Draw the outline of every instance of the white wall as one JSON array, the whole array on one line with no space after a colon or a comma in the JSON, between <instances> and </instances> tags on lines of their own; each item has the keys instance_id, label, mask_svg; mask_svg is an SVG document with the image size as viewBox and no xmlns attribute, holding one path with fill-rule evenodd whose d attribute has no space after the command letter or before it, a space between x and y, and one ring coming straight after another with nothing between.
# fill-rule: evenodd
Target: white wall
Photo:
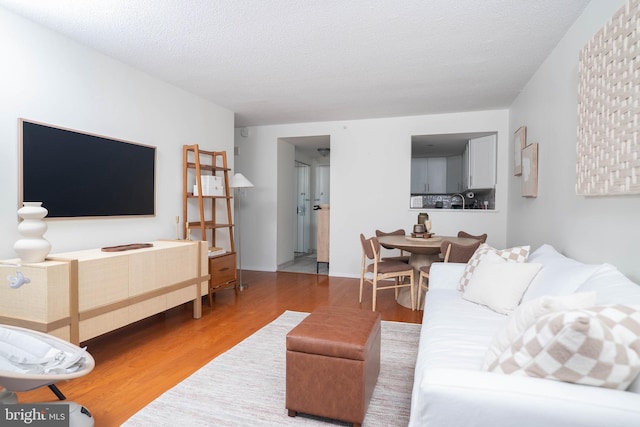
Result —
<instances>
[{"instance_id":1,"label":"white wall","mask_svg":"<svg viewBox=\"0 0 640 427\"><path fill-rule=\"evenodd\" d=\"M527 141L539 142L539 182L538 199L525 199L520 196L520 178L509 175L509 210L508 243L526 241L535 246L545 243L553 244L557 249L569 256L589 263L609 262L615 265L635 281L640 281L640 269L638 243L640 239L640 196L594 197L584 197L575 195L578 64L578 52L626 1L622 0L598 0L591 2L514 102L510 111L510 128L512 133L521 125L527 125Z\"/></svg>"},{"instance_id":2,"label":"white wall","mask_svg":"<svg viewBox=\"0 0 640 427\"><path fill-rule=\"evenodd\" d=\"M294 166L295 162L295 147L288 142L280 140L277 144L278 153L279 152L277 164L281 166L277 168L278 177L277 184L277 212L281 213L277 216L278 230L290 230L286 233L280 233L277 238L277 266L292 260L291 256L294 252L296 248L296 243L295 234L297 227L297 216L294 208L297 204L297 187L296 183L297 177Z\"/></svg>"},{"instance_id":3,"label":"white wall","mask_svg":"<svg viewBox=\"0 0 640 427\"><path fill-rule=\"evenodd\" d=\"M277 235L283 225L278 219L278 170L280 163L278 138L320 135L331 135L331 189L330 274L335 276L354 277L359 275L361 255L359 234L373 235L377 228L385 230L404 228L408 230L416 223L418 210L409 210L411 135L437 134L494 131L498 131L498 183L496 188L497 210L493 212L463 211L430 211L434 229L439 235L455 234L462 229L475 233L488 232L490 244L504 247L506 240L507 204L506 199L508 148L510 139L507 110L475 112L395 118L251 127L246 138L236 132L236 144L239 151L238 168L257 186L243 205L242 217L253 216L261 221L243 222L242 236L251 236L251 242L243 241L243 266L247 269L274 271L278 266Z\"/></svg>"},{"instance_id":4,"label":"white wall","mask_svg":"<svg viewBox=\"0 0 640 427\"><path fill-rule=\"evenodd\" d=\"M0 8L0 47L2 67L0 82L0 180L0 259L14 258L13 243L20 237L17 231L18 185L18 149L17 122L20 117L60 126L150 145L157 146L156 216L152 218L83 220L48 220L48 230L45 236L52 244L52 253L175 237L175 217L182 214L182 145L198 143L205 148L233 152L233 113L162 82ZM233 156L229 156L229 162L233 167Z\"/></svg>"}]
</instances>

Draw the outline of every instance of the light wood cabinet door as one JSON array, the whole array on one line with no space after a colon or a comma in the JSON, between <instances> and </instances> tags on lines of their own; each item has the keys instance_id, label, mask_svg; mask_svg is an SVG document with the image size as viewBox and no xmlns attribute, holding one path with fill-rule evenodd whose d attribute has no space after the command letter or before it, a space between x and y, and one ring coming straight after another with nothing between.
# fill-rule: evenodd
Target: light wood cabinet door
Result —
<instances>
[{"instance_id":1,"label":"light wood cabinet door","mask_svg":"<svg viewBox=\"0 0 640 427\"><path fill-rule=\"evenodd\" d=\"M329 208L324 208L317 211L318 213L317 243L317 262L329 262Z\"/></svg>"}]
</instances>

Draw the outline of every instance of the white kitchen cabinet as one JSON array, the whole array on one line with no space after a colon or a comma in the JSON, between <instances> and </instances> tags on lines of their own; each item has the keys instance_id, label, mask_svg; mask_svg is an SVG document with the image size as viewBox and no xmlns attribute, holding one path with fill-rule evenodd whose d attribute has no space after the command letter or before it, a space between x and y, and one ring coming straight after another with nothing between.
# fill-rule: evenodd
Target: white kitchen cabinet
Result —
<instances>
[{"instance_id":1,"label":"white kitchen cabinet","mask_svg":"<svg viewBox=\"0 0 640 427\"><path fill-rule=\"evenodd\" d=\"M446 193L456 193L460 192L464 190L462 177L463 175L463 166L462 155L458 155L454 156L450 156L446 158L447 163L446 166Z\"/></svg>"},{"instance_id":2,"label":"white kitchen cabinet","mask_svg":"<svg viewBox=\"0 0 640 427\"><path fill-rule=\"evenodd\" d=\"M427 183L427 158L411 158L411 194L419 194L426 193Z\"/></svg>"},{"instance_id":3,"label":"white kitchen cabinet","mask_svg":"<svg viewBox=\"0 0 640 427\"><path fill-rule=\"evenodd\" d=\"M428 164L427 187L429 193L446 193L446 187L447 161L445 157L437 157L435 158L428 158Z\"/></svg>"},{"instance_id":4,"label":"white kitchen cabinet","mask_svg":"<svg viewBox=\"0 0 640 427\"><path fill-rule=\"evenodd\" d=\"M466 189L487 189L495 187L496 177L496 135L490 135L485 137L470 139L463 155L463 169L464 182Z\"/></svg>"},{"instance_id":5,"label":"white kitchen cabinet","mask_svg":"<svg viewBox=\"0 0 640 427\"><path fill-rule=\"evenodd\" d=\"M433 158L413 158L411 170L411 194L434 193L446 193L446 182L447 160L443 157L437 157Z\"/></svg>"}]
</instances>

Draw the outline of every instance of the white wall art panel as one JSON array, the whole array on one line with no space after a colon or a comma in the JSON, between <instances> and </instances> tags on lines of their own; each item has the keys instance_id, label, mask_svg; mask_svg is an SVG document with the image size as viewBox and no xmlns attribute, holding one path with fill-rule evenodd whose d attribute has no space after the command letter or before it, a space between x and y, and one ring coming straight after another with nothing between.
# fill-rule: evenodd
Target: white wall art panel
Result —
<instances>
[{"instance_id":1,"label":"white wall art panel","mask_svg":"<svg viewBox=\"0 0 640 427\"><path fill-rule=\"evenodd\" d=\"M581 50L579 60L577 164L576 192L580 195L590 196L632 194L640 193L640 20L640 0L630 0L627 5L616 12L613 17Z\"/></svg>"}]
</instances>

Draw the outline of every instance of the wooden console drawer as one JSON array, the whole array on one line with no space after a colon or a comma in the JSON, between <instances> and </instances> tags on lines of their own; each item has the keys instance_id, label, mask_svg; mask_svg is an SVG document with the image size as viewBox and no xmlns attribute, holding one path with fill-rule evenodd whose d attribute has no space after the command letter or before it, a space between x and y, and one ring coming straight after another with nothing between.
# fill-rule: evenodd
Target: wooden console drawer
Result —
<instances>
[{"instance_id":1,"label":"wooden console drawer","mask_svg":"<svg viewBox=\"0 0 640 427\"><path fill-rule=\"evenodd\" d=\"M211 276L209 284L210 289L213 289L222 287L226 287L226 285L231 285L235 286L236 278L236 255L233 251L229 253L209 258L209 272Z\"/></svg>"}]
</instances>

